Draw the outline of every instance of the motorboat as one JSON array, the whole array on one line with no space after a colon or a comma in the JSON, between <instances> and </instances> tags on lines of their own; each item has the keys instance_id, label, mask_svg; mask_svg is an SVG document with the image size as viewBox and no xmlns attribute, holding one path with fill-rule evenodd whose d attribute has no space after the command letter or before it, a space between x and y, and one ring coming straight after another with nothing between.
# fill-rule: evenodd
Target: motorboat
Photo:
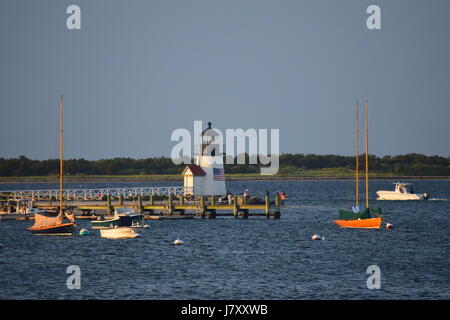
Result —
<instances>
[{"instance_id":1,"label":"motorboat","mask_svg":"<svg viewBox=\"0 0 450 320\"><path fill-rule=\"evenodd\" d=\"M394 191L386 191L382 190L376 192L378 197L377 200L426 200L430 197L428 193L418 194L414 193L412 183L405 183L397 182L394 183L395 187Z\"/></svg>"},{"instance_id":2,"label":"motorboat","mask_svg":"<svg viewBox=\"0 0 450 320\"><path fill-rule=\"evenodd\" d=\"M99 217L99 220L91 221L91 227L94 229L110 228L119 227L129 227L140 228L144 227L143 222L144 215L140 213L135 212L134 208L124 207L119 207L114 209L114 218L107 220L101 219L102 216Z\"/></svg>"}]
</instances>

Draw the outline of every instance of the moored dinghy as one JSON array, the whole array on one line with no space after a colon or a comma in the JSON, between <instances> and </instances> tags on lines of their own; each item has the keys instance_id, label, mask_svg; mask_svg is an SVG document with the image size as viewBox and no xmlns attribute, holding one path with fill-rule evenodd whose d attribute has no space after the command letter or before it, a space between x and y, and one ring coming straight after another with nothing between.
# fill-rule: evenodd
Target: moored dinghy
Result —
<instances>
[{"instance_id":1,"label":"moored dinghy","mask_svg":"<svg viewBox=\"0 0 450 320\"><path fill-rule=\"evenodd\" d=\"M129 227L117 227L113 228L110 228L100 229L101 236L102 238L115 239L120 239L137 238L142 236L140 234L135 232L133 228Z\"/></svg>"}]
</instances>

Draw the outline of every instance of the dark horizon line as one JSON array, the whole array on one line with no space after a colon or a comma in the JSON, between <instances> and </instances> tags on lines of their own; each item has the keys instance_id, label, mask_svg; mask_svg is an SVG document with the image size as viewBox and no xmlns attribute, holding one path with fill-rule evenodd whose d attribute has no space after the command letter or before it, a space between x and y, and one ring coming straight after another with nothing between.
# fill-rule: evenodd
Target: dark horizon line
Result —
<instances>
[{"instance_id":1,"label":"dark horizon line","mask_svg":"<svg viewBox=\"0 0 450 320\"><path fill-rule=\"evenodd\" d=\"M162 158L165 159L171 159L170 156L161 155L159 156L152 156L144 158L136 158L124 156L118 156L109 158L89 159L83 157L77 158L66 158L63 160L78 160L95 161L108 160L121 159L142 160ZM428 157L438 157L443 158L450 159L450 156L446 156L435 154L431 155L427 155L422 153L418 153L410 152L412 153L407 153L392 155L383 155L381 156L369 153L369 156L374 156L381 159L387 157L395 157L412 155ZM312 153L282 153L278 156L284 156L289 155L296 156L300 155L307 156L331 156L346 157L355 158L355 155L346 155L331 153L326 154ZM42 161L59 160L59 158L36 159L30 158L24 155L21 155L17 157L6 157L0 156L0 159L5 160L19 160L22 158L33 161ZM360 154L359 157L364 157L364 154ZM196 157L192 157L193 161ZM238 156L239 155L235 155L234 158ZM268 156L272 156L270 153Z\"/></svg>"}]
</instances>

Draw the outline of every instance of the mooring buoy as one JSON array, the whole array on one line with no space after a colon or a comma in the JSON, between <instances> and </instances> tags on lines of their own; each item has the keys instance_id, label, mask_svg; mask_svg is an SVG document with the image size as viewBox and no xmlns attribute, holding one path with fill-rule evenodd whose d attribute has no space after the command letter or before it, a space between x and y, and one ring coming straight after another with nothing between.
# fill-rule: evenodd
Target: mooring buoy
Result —
<instances>
[{"instance_id":1,"label":"mooring buoy","mask_svg":"<svg viewBox=\"0 0 450 320\"><path fill-rule=\"evenodd\" d=\"M392 224L388 223L386 223L386 229L393 229L394 227Z\"/></svg>"},{"instance_id":2,"label":"mooring buoy","mask_svg":"<svg viewBox=\"0 0 450 320\"><path fill-rule=\"evenodd\" d=\"M88 230L84 228L80 230L79 235L81 236L85 236L89 235L89 230Z\"/></svg>"},{"instance_id":3,"label":"mooring buoy","mask_svg":"<svg viewBox=\"0 0 450 320\"><path fill-rule=\"evenodd\" d=\"M181 239L177 239L172 243L175 245L179 245L183 244L183 241Z\"/></svg>"},{"instance_id":4,"label":"mooring buoy","mask_svg":"<svg viewBox=\"0 0 450 320\"><path fill-rule=\"evenodd\" d=\"M312 240L322 240L320 236L315 234L315 235L312 236Z\"/></svg>"}]
</instances>

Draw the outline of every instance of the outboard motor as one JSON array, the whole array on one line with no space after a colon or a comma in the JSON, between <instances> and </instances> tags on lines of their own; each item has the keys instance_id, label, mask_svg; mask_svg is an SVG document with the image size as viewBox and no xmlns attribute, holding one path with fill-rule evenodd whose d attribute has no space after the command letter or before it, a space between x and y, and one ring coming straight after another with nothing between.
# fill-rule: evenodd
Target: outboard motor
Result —
<instances>
[{"instance_id":1,"label":"outboard motor","mask_svg":"<svg viewBox=\"0 0 450 320\"><path fill-rule=\"evenodd\" d=\"M428 193L424 193L423 196L424 200L428 200L429 198L429 194Z\"/></svg>"}]
</instances>

